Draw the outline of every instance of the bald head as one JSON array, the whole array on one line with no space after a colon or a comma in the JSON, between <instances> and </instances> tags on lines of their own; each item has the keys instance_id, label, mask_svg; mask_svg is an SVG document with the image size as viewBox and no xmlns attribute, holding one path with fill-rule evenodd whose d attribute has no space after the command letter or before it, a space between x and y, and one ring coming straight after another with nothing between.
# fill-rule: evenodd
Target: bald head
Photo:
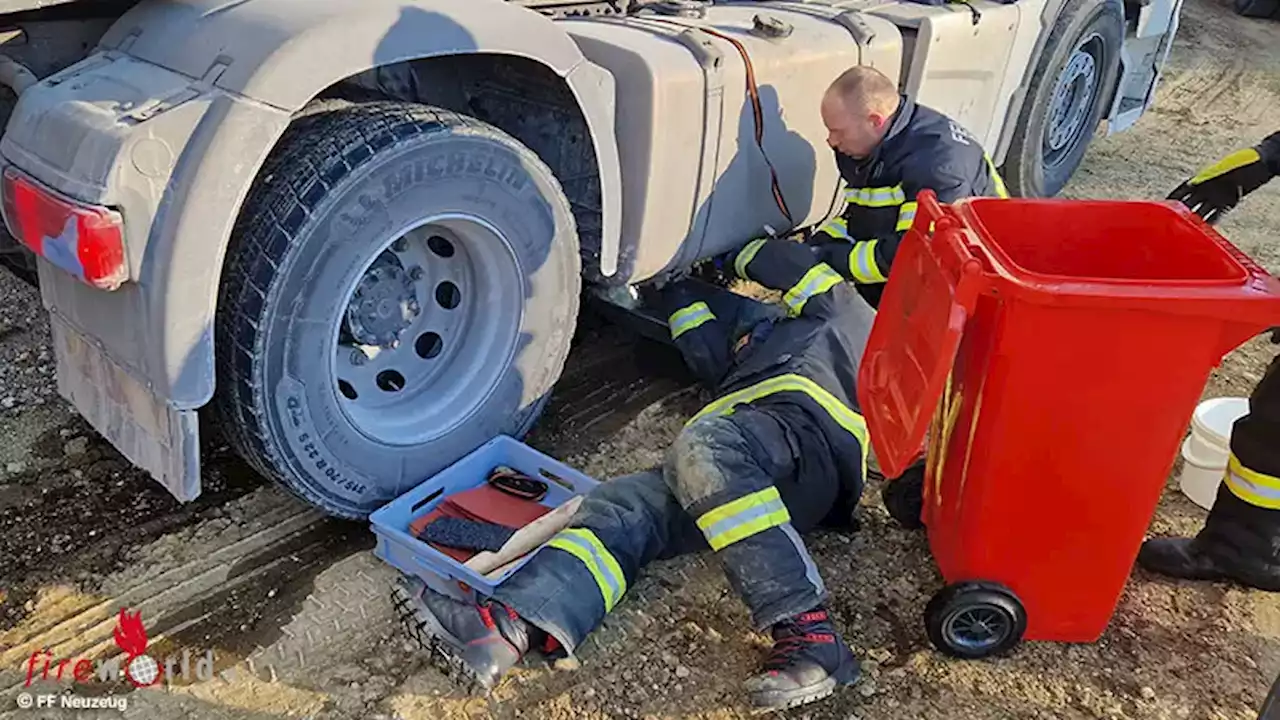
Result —
<instances>
[{"instance_id":1,"label":"bald head","mask_svg":"<svg viewBox=\"0 0 1280 720\"><path fill-rule=\"evenodd\" d=\"M823 119L829 131L828 143L850 157L861 158L870 154L883 137L889 120L897 110L900 103L899 90L888 77L874 68L859 66L844 71L829 87L824 95L821 111Z\"/></svg>"},{"instance_id":2,"label":"bald head","mask_svg":"<svg viewBox=\"0 0 1280 720\"><path fill-rule=\"evenodd\" d=\"M840 99L849 111L865 111L891 115L896 111L899 101L898 89L888 77L872 67L857 66L844 71L830 86L827 92Z\"/></svg>"}]
</instances>

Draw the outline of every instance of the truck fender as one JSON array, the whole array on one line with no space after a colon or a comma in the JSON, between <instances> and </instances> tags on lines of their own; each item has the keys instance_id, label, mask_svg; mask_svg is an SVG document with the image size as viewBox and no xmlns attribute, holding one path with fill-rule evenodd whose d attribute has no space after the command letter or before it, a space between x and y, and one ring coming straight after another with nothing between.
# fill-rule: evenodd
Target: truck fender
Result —
<instances>
[{"instance_id":1,"label":"truck fender","mask_svg":"<svg viewBox=\"0 0 1280 720\"><path fill-rule=\"evenodd\" d=\"M126 54L204 82L231 95L237 102L213 105L228 116L217 122L201 122L189 138L168 138L169 146L181 149L147 242L149 312L144 316L158 337L171 337L178 328L190 329L188 343L166 343L165 376L145 379L175 407L188 410L205 404L213 397L213 322L223 262L240 206L256 174L287 125L288 117L334 83L375 67L436 56L483 53L516 55L537 61L565 79L579 103L594 143L601 181L604 225L600 261L603 275L615 273L620 227L621 181L613 119L613 78L608 72L587 62L571 39L547 17L501 0L320 0L304 5L288 0L200 0L182 3L146 0L122 17L101 40L101 50Z\"/></svg>"}]
</instances>

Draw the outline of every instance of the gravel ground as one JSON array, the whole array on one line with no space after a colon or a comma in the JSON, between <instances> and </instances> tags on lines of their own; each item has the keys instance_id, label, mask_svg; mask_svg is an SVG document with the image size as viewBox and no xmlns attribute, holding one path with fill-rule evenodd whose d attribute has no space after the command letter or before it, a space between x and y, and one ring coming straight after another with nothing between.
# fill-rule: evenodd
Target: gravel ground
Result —
<instances>
[{"instance_id":1,"label":"gravel ground","mask_svg":"<svg viewBox=\"0 0 1280 720\"><path fill-rule=\"evenodd\" d=\"M637 584L573 664L522 666L488 698L465 698L432 669L397 629L387 592L394 574L340 528L327 555L300 558L296 574L262 576L249 590L215 602L166 642L172 647L217 651L221 679L158 691L134 691L124 718L280 718L649 717L736 718L747 714L738 688L767 648L767 638L747 630L746 614L710 558L694 557L658 564ZM1280 666L1280 598L1218 584L1175 584L1135 570L1112 624L1100 641L1090 645L1026 644L1004 660L965 663L946 660L930 649L919 619L924 603L941 584L922 535L900 529L888 519L872 486L863 501L860 533L815 533L810 544L833 595L833 612L864 665L866 679L854 688L786 716L806 719L913 718L1251 718ZM65 605L87 606L137 582L198 558L203 544L238 540L263 510L289 501L212 442L205 498L183 507L124 461L53 395L47 328L36 294L0 272L0 463L0 650ZM1097 140L1067 194L1074 197L1158 198L1202 164L1273 131L1280 108L1280 23L1240 19L1231 13L1228 0L1189 0L1156 108L1130 132ZM669 394L603 437L575 432L553 404L530 442L601 478L651 466L701 400L695 392ZM1261 190L1221 226L1229 237L1273 271L1280 271L1280 186ZM1247 394L1276 349L1258 339L1229 355L1206 389L1205 397ZM1169 486L1152 526L1152 532L1193 533L1205 514Z\"/></svg>"}]
</instances>

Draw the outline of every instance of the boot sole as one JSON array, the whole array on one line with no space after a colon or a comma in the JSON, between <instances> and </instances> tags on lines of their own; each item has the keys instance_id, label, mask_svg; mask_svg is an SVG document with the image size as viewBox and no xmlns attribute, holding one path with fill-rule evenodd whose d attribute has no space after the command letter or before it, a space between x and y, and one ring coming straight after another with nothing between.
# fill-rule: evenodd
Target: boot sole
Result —
<instances>
[{"instance_id":1,"label":"boot sole","mask_svg":"<svg viewBox=\"0 0 1280 720\"><path fill-rule=\"evenodd\" d=\"M420 627L406 627L408 634L427 650L429 663L469 695L482 694L491 689L460 656L463 645L443 627L432 613L420 604L412 603L410 612L401 616L405 626L415 620Z\"/></svg>"},{"instance_id":2,"label":"boot sole","mask_svg":"<svg viewBox=\"0 0 1280 720\"><path fill-rule=\"evenodd\" d=\"M752 714L761 714L793 708L820 700L832 695L837 687L846 687L854 685L861 678L861 669L856 660L851 657L845 662L849 664L836 670L835 674L814 685L788 690L775 690L751 693L750 701L754 709Z\"/></svg>"},{"instance_id":3,"label":"boot sole","mask_svg":"<svg viewBox=\"0 0 1280 720\"><path fill-rule=\"evenodd\" d=\"M1192 570L1185 570L1180 567L1149 562L1145 563L1139 561L1138 565L1146 571L1160 578L1192 582L1205 582L1229 584L1251 589L1267 592L1280 592L1280 581L1268 581L1257 579L1251 579L1217 570L1196 568Z\"/></svg>"},{"instance_id":4,"label":"boot sole","mask_svg":"<svg viewBox=\"0 0 1280 720\"><path fill-rule=\"evenodd\" d=\"M793 708L823 699L832 695L837 685L835 678L828 677L820 683L802 688L761 692L752 694L750 699L753 706L753 714L758 715Z\"/></svg>"},{"instance_id":5,"label":"boot sole","mask_svg":"<svg viewBox=\"0 0 1280 720\"><path fill-rule=\"evenodd\" d=\"M430 647L430 664L447 677L465 693L469 695L482 695L491 690L490 686L483 682L470 666L457 655L455 651L456 647L441 638L432 636Z\"/></svg>"}]
</instances>

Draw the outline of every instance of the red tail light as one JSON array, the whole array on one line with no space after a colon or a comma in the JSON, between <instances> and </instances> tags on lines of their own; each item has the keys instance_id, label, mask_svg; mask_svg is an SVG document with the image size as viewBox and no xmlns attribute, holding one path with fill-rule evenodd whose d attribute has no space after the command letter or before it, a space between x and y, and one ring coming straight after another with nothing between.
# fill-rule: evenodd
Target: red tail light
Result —
<instances>
[{"instance_id":1,"label":"red tail light","mask_svg":"<svg viewBox=\"0 0 1280 720\"><path fill-rule=\"evenodd\" d=\"M105 290L115 290L128 279L123 240L123 221L119 214L107 208L81 204L66 198L39 184L12 168L4 171L2 188L4 218L11 233L23 244L37 254L90 285Z\"/></svg>"}]
</instances>

